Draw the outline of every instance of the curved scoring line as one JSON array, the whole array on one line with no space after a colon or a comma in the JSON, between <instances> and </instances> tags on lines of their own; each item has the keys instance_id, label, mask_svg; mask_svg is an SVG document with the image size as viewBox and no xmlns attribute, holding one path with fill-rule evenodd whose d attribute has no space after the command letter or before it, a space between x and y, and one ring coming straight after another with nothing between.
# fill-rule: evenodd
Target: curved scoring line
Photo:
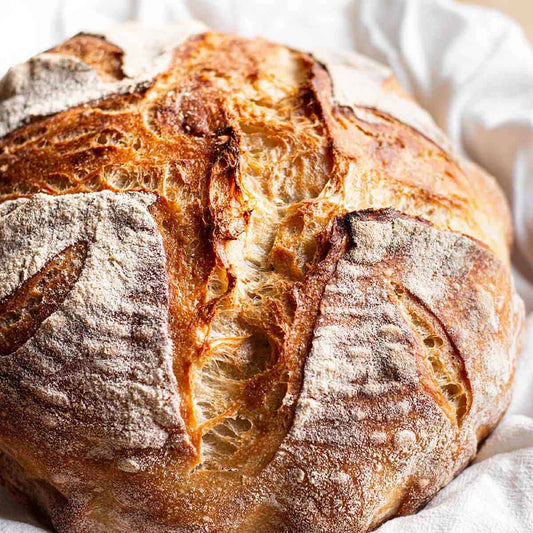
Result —
<instances>
[{"instance_id":1,"label":"curved scoring line","mask_svg":"<svg viewBox=\"0 0 533 533\"><path fill-rule=\"evenodd\" d=\"M55 312L70 292L79 278L86 260L88 245L85 241L79 241L58 253L38 272L26 281L10 295L0 302L0 356L7 356L25 344L36 333L42 322Z\"/></svg>"}]
</instances>

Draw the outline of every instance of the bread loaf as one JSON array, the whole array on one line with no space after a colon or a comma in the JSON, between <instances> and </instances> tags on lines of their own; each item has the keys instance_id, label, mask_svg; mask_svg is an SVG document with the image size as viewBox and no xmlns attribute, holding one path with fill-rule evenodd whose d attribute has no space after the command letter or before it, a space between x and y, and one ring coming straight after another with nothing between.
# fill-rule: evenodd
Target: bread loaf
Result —
<instances>
[{"instance_id":1,"label":"bread loaf","mask_svg":"<svg viewBox=\"0 0 533 533\"><path fill-rule=\"evenodd\" d=\"M11 70L0 83L0 475L6 487L61 533L160 532L366 532L397 515L415 512L472 460L479 444L498 422L508 405L523 319L523 307L513 288L509 264L511 227L507 206L493 178L455 152L444 135L400 87L386 68L358 55L306 53L261 40L209 32L197 23L154 31L127 24L104 36L81 34Z\"/></svg>"}]
</instances>

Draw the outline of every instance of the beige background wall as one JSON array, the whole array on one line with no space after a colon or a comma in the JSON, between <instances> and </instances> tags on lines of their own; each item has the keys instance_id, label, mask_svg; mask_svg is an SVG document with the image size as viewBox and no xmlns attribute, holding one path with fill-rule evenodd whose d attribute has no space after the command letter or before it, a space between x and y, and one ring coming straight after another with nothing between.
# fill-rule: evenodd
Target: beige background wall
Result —
<instances>
[{"instance_id":1,"label":"beige background wall","mask_svg":"<svg viewBox=\"0 0 533 533\"><path fill-rule=\"evenodd\" d=\"M528 35L530 40L533 42L533 0L470 0L467 2L464 0L460 0L464 3L472 3L496 8L509 14L522 25Z\"/></svg>"}]
</instances>

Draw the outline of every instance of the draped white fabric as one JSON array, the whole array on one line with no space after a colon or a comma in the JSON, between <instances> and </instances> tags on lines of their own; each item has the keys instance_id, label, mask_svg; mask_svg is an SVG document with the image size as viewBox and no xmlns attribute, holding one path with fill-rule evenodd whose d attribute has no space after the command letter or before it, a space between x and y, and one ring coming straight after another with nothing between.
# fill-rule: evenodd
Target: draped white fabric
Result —
<instances>
[{"instance_id":1,"label":"draped white fabric","mask_svg":"<svg viewBox=\"0 0 533 533\"><path fill-rule=\"evenodd\" d=\"M4 0L0 6L0 75L10 66L82 30L99 32L118 22L134 18L152 26L197 17L213 28L249 36L260 35L304 49L333 48L359 51L390 65L400 80L446 131L460 151L486 168L498 179L511 204L515 226L515 249L513 256L516 283L530 313L533 309L533 49L518 26L500 13L446 0L81 0ZM513 403L502 423L483 446L476 461L443 490L418 514L392 520L379 529L380 533L431 533L455 531L463 533L525 533L533 530L533 314L528 318L526 347L518 363ZM0 491L0 533L43 531L27 514Z\"/></svg>"}]
</instances>

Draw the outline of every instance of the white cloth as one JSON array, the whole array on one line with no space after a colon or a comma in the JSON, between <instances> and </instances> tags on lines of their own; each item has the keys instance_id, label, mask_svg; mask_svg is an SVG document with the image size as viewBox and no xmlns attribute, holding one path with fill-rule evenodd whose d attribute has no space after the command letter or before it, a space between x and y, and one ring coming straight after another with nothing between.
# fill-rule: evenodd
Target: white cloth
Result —
<instances>
[{"instance_id":1,"label":"white cloth","mask_svg":"<svg viewBox=\"0 0 533 533\"><path fill-rule=\"evenodd\" d=\"M97 32L126 19L138 19L147 24L158 25L191 17L201 19L211 27L248 36L260 35L304 49L323 47L357 50L391 65L400 80L448 133L458 148L496 176L512 204L515 227L516 250L513 255L517 284L530 313L533 309L533 49L517 25L501 14L491 10L454 3L450 0L50 0L4 0L0 20L0 74L10 65L48 47L81 30ZM504 420L483 446L474 464L468 468L416 515L394 519L379 528L379 533L431 533L455 531L462 533L528 533L533 531L533 315L527 325L528 339L517 369L513 403ZM28 533L40 530L21 508L13 504L0 491L0 533Z\"/></svg>"}]
</instances>

